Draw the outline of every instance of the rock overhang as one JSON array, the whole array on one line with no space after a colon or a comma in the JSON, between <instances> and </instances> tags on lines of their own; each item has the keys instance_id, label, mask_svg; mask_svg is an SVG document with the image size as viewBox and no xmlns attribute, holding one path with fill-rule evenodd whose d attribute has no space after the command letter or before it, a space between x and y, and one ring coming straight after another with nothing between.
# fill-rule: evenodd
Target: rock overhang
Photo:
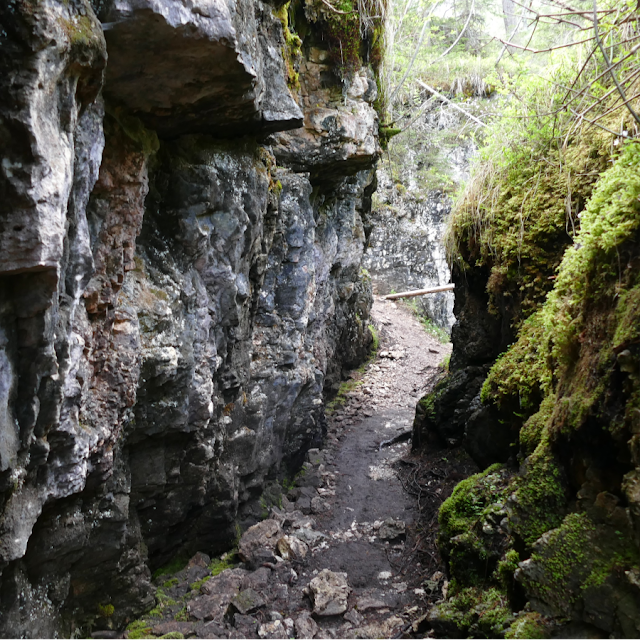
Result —
<instances>
[{"instance_id":1,"label":"rock overhang","mask_svg":"<svg viewBox=\"0 0 640 640\"><path fill-rule=\"evenodd\" d=\"M229 137L294 129L302 125L304 115L288 89L282 53L273 44L273 39L282 40L281 26L268 6L259 4L260 20L256 20L256 9L244 0L195 0L185 3L168 0L118 0L100 15L109 53L106 75L105 97L111 102L125 108L165 139L191 133L206 133L216 137Z\"/></svg>"}]
</instances>

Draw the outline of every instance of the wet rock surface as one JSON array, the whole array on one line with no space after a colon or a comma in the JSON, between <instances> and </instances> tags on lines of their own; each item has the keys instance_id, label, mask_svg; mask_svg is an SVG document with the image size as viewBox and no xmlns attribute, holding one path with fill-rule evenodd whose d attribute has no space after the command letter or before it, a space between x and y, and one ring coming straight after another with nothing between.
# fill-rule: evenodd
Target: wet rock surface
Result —
<instances>
[{"instance_id":1,"label":"wet rock surface","mask_svg":"<svg viewBox=\"0 0 640 640\"><path fill-rule=\"evenodd\" d=\"M282 17L274 5L255 0L233 2L162 0L9 0L0 4L0 185L0 634L9 637L50 637L113 632L154 603L152 572L178 554L220 553L234 542L237 522L243 530L259 521L275 480L298 468L326 431L322 394L337 384L346 369L361 365L369 350L370 285L360 271L379 149L374 72L368 62L353 70L356 89L348 91L329 64L319 25L311 25L295 54L287 51ZM205 593L193 609L204 623L220 624L219 607ZM322 509L325 501L313 493L300 504L308 514ZM202 579L204 567L195 566L180 589ZM234 615L249 617L249 592ZM291 555L304 553L303 540L289 543ZM266 634L280 633L279 621L272 620ZM273 560L273 549L252 564Z\"/></svg>"},{"instance_id":2,"label":"wet rock surface","mask_svg":"<svg viewBox=\"0 0 640 640\"><path fill-rule=\"evenodd\" d=\"M160 587L157 610L128 626L127 637L156 637L176 623L185 637L217 638L388 638L403 633L414 634L424 627L422 620L430 602L438 600L446 583L437 563L415 553L423 547L420 538L422 515L414 497L405 491L406 471L418 465L411 457L407 440L380 449L380 443L410 428L415 398L424 391L421 385L410 395L402 391L412 384L428 385L451 346L440 344L426 333L410 311L392 302L376 300L372 315L381 335L381 351L396 351L403 354L397 362L383 357L372 360L363 371L354 374L357 384L347 386L330 412L328 434L321 448L310 450L300 473L283 490L278 506L270 507L268 518L248 529L239 540L239 557L246 561L211 577L222 566L218 560L209 565L207 576L189 584L188 567L175 574L163 575L154 581ZM428 490L435 510L455 485L456 474L446 484L434 483ZM448 474L452 465L436 461L431 467ZM435 553L432 538L429 553Z\"/></svg>"}]
</instances>

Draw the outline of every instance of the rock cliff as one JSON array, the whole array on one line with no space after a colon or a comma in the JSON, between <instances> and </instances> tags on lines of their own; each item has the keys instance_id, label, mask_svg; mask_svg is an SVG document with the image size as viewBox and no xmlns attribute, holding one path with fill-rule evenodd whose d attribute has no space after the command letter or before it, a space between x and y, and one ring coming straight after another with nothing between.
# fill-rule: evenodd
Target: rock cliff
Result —
<instances>
[{"instance_id":1,"label":"rock cliff","mask_svg":"<svg viewBox=\"0 0 640 640\"><path fill-rule=\"evenodd\" d=\"M361 363L371 340L367 322L372 295L360 272L378 153L373 34L363 30L356 55L339 67L332 18L311 2L276 6L259 0L68 0L9 0L0 7L0 399L0 634L6 637L51 637L98 625L116 628L154 602L150 572L179 552L223 550L259 513L258 502L265 484L292 471L324 433L323 393L337 384L344 369Z\"/></svg>"}]
</instances>

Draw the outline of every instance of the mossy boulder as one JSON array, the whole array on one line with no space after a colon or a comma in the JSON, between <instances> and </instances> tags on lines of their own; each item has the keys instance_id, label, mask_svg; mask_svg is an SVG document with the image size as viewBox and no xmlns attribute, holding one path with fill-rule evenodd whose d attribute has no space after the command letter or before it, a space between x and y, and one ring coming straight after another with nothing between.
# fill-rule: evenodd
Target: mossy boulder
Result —
<instances>
[{"instance_id":1,"label":"mossy boulder","mask_svg":"<svg viewBox=\"0 0 640 640\"><path fill-rule=\"evenodd\" d=\"M640 630L640 588L632 582L640 562L640 552L628 536L628 531L617 529L608 524L594 522L586 513L573 513L565 518L561 526L548 532L534 544L532 557L521 564L515 577L524 587L534 607L539 611L551 616L581 619L617 637L637 637Z\"/></svg>"},{"instance_id":2,"label":"mossy boulder","mask_svg":"<svg viewBox=\"0 0 640 640\"><path fill-rule=\"evenodd\" d=\"M440 508L439 517L440 532L439 537L439 546L441 552L448 562L451 577L460 585L481 586L492 580L499 561L507 549L510 539L508 532L503 527L507 513L505 507L509 482L513 472L500 465L494 465L482 473L476 474L462 481Z\"/></svg>"},{"instance_id":3,"label":"mossy boulder","mask_svg":"<svg viewBox=\"0 0 640 640\"><path fill-rule=\"evenodd\" d=\"M430 610L427 618L431 626L439 637L502 638L509 627L515 619L504 593L495 588L484 589L480 588L468 588L461 591L442 604L436 605Z\"/></svg>"}]
</instances>

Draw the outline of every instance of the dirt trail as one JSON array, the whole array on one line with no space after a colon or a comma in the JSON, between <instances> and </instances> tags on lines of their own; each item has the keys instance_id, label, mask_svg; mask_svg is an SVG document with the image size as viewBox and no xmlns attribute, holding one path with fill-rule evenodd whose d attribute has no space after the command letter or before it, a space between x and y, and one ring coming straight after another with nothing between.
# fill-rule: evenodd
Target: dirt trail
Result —
<instances>
[{"instance_id":1,"label":"dirt trail","mask_svg":"<svg viewBox=\"0 0 640 640\"><path fill-rule=\"evenodd\" d=\"M401 615L422 602L422 572L406 549L414 542L413 526L418 517L414 498L406 493L398 476L399 463L410 451L409 439L387 446L383 443L410 432L418 399L430 388L442 362L451 352L451 345L443 345L427 333L411 311L401 304L376 298L371 315L380 337L379 356L367 366L358 384L348 394L346 403L330 415L327 442L324 454L329 469L336 474L335 493L328 512L317 517L317 528L329 536L332 542L314 555L301 579L305 579L315 570L326 568L347 573L357 610L363 614L364 621L350 629L338 621L325 625L327 630L341 631L347 637L388 637L411 616ZM406 536L395 540L382 540L380 525L390 518L405 523ZM363 600L388 606L363 610Z\"/></svg>"},{"instance_id":2,"label":"dirt trail","mask_svg":"<svg viewBox=\"0 0 640 640\"><path fill-rule=\"evenodd\" d=\"M430 388L443 360L452 350L427 334L410 310L400 304L376 298L371 315L380 337L379 356L354 376L343 405L337 402L328 417L328 433L323 450L310 450L304 470L281 498L281 507L272 507L270 518L249 529L240 542L239 554L244 563L216 575L216 563L202 553L191 559L188 566L175 574L159 577L159 608L139 621L124 634L130 638L159 637L170 632L174 637L225 638L398 638L425 609L427 601L422 583L434 568L420 566L416 538L418 514L416 498L404 491L400 476L420 468L416 461L406 460L410 452L409 436L417 400ZM434 502L435 513L442 497ZM401 435L403 441L388 442Z\"/></svg>"}]
</instances>

